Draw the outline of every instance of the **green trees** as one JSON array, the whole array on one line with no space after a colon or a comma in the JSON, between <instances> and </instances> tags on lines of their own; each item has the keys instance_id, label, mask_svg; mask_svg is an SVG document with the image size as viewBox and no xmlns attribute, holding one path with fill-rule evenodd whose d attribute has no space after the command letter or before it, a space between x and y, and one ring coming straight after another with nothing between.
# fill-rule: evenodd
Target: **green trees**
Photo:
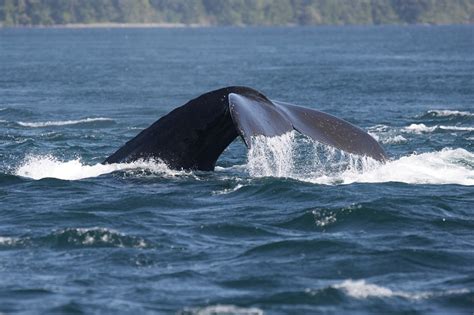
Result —
<instances>
[{"instance_id":1,"label":"green trees","mask_svg":"<svg viewBox=\"0 0 474 315\"><path fill-rule=\"evenodd\" d=\"M42 25L80 23L101 23L105 22L126 23L171 23L221 25L276 25L299 24L309 25L328 24L374 24L397 23L407 24L416 23L474 23L474 0L0 0L0 24L7 26L16 25Z\"/></svg>"}]
</instances>

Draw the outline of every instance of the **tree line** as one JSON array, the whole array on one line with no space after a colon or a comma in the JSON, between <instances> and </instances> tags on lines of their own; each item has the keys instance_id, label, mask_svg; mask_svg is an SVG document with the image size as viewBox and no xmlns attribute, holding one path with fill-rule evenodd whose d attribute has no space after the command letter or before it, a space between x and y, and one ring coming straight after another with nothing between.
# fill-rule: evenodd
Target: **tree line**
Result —
<instances>
[{"instance_id":1,"label":"tree line","mask_svg":"<svg viewBox=\"0 0 474 315\"><path fill-rule=\"evenodd\" d=\"M420 23L439 24L470 23L474 22L474 0L0 0L0 24L4 26L31 25L48 25L102 23L170 23L212 25L319 25L368 24L405 24Z\"/></svg>"}]
</instances>

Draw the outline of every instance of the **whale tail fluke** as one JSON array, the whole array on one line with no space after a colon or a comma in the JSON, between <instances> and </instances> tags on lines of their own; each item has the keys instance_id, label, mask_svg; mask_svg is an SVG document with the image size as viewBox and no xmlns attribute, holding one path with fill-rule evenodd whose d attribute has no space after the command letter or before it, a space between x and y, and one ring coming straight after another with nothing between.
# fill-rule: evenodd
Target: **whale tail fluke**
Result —
<instances>
[{"instance_id":1,"label":"whale tail fluke","mask_svg":"<svg viewBox=\"0 0 474 315\"><path fill-rule=\"evenodd\" d=\"M271 137L281 135L294 129L316 141L329 145L349 153L368 156L383 162L387 158L384 150L369 134L348 122L328 114L315 110L282 102L272 101L254 89L235 86L212 91L202 95L177 108L161 118L143 131L106 159L104 163L128 162L139 159L157 158L167 163L169 167L177 169L194 169L208 171L213 170L218 157L235 138L240 135L247 146L251 147L251 138L260 135Z\"/></svg>"}]
</instances>

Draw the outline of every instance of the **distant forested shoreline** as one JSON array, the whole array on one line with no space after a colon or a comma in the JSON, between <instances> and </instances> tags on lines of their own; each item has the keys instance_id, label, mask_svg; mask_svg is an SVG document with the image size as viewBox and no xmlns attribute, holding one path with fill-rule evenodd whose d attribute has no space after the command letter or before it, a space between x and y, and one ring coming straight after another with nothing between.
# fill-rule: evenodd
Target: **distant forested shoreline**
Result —
<instances>
[{"instance_id":1,"label":"distant forested shoreline","mask_svg":"<svg viewBox=\"0 0 474 315\"><path fill-rule=\"evenodd\" d=\"M80 24L84 25L117 24L210 25L343 25L398 24L462 24L474 22L474 0L0 0L0 26L39 26Z\"/></svg>"}]
</instances>

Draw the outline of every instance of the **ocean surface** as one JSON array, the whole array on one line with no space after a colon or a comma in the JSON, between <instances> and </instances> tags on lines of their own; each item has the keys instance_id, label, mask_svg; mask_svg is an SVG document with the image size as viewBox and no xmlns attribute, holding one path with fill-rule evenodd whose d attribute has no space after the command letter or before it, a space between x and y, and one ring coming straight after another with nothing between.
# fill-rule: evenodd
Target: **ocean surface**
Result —
<instances>
[{"instance_id":1,"label":"ocean surface","mask_svg":"<svg viewBox=\"0 0 474 315\"><path fill-rule=\"evenodd\" d=\"M445 26L139 29L0 29L0 313L11 314L316 314L472 314L474 310L474 26ZM106 165L99 163L143 129L174 108L203 93L229 85L245 85L259 90L270 98L318 109L342 118L363 128L383 145L391 159L385 164L331 149L295 133L273 138L256 138L249 152L239 138L219 158L215 172L172 170L158 160Z\"/></svg>"}]
</instances>

